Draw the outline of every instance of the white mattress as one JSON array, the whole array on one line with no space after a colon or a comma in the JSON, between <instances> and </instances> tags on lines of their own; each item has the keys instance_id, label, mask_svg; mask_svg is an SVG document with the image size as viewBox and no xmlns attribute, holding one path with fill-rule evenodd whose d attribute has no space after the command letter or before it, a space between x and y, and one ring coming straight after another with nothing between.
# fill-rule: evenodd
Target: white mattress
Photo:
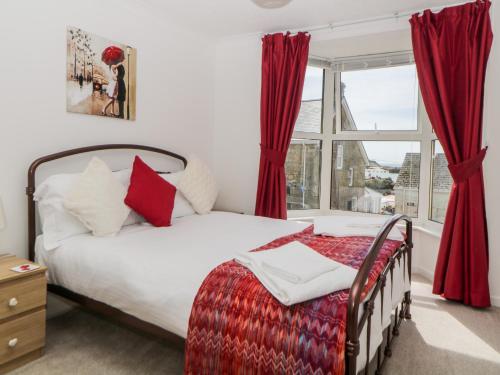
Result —
<instances>
[{"instance_id":1,"label":"white mattress","mask_svg":"<svg viewBox=\"0 0 500 375\"><path fill-rule=\"evenodd\" d=\"M312 224L300 222L287 221L223 212L213 212L207 215L194 215L173 220L173 225L167 229L138 224L125 227L116 237L94 237L90 233L78 235L62 241L62 245L54 250L43 249L43 235L38 236L35 249L37 260L49 268L49 282L61 286L88 297L106 303L123 311L186 338L191 308L200 285L211 270L223 262L233 259L236 253L255 249L277 238L297 232ZM401 260L394 268L393 282L388 278L384 300L384 315L380 313L381 297L379 293L375 301L375 313L372 318L371 343L369 357L366 352L366 324L360 336L361 351L357 361L358 370L364 367L368 356L371 360L376 353L376 348L382 341L382 332L389 325L392 309L402 301L405 291L411 290L408 275L404 270L406 264ZM358 315L361 320L363 307Z\"/></svg>"},{"instance_id":2,"label":"white mattress","mask_svg":"<svg viewBox=\"0 0 500 375\"><path fill-rule=\"evenodd\" d=\"M237 252L250 251L277 238L297 232L307 227L310 223L277 220L223 212L213 212L207 215L194 215L173 220L173 226L166 228L157 228L147 225L133 225L125 227L116 237L95 237L88 233L72 237L63 241L61 246L53 251L44 249L42 235L38 236L36 243L36 256L38 261L49 268L49 282L61 286L88 297L106 303L127 313L154 324L185 338L187 334L189 317L194 299L201 284L210 271L218 265L233 258Z\"/></svg>"}]
</instances>

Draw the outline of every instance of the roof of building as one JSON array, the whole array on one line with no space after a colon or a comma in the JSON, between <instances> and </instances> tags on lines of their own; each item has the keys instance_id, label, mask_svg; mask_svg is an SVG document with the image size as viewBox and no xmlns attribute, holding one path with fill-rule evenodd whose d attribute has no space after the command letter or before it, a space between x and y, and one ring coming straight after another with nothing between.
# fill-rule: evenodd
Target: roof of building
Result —
<instances>
[{"instance_id":1,"label":"roof of building","mask_svg":"<svg viewBox=\"0 0 500 375\"><path fill-rule=\"evenodd\" d=\"M449 172L448 165L448 161L443 153L439 153L434 156L433 162L433 189L441 189L450 190L452 186L453 182L452 178Z\"/></svg>"},{"instance_id":2,"label":"roof of building","mask_svg":"<svg viewBox=\"0 0 500 375\"><path fill-rule=\"evenodd\" d=\"M308 100L302 101L300 111L295 126L296 131L316 133L320 133L322 124L322 99L317 100ZM353 131L358 129L357 128L348 104L344 96L342 99L343 121L344 121L342 125L345 130L349 130ZM362 142L357 142L366 166L369 164L369 160Z\"/></svg>"},{"instance_id":3,"label":"roof of building","mask_svg":"<svg viewBox=\"0 0 500 375\"><path fill-rule=\"evenodd\" d=\"M322 102L322 100L310 100L308 101L302 101L300 111L296 122L295 129L296 131L309 132L320 133L321 131Z\"/></svg>"},{"instance_id":4,"label":"roof of building","mask_svg":"<svg viewBox=\"0 0 500 375\"><path fill-rule=\"evenodd\" d=\"M414 188L418 188L420 179L420 153L406 153L405 157L398 176L396 181L395 188L402 187L408 188L409 187Z\"/></svg>"},{"instance_id":5,"label":"roof of building","mask_svg":"<svg viewBox=\"0 0 500 375\"><path fill-rule=\"evenodd\" d=\"M314 132L319 133L321 130L322 100L311 100L307 101L302 101L301 108L297 121L295 130L306 132ZM418 188L420 180L420 153L407 153L404 160L395 184L395 188ZM447 161L444 154L440 153L435 156L433 163L433 189L440 189L447 190L451 189L452 183L452 179L449 173ZM342 103L342 107L345 117L344 129L351 130L356 130L356 125L353 118L347 101L343 98ZM367 166L374 167L381 166L376 161L368 159L362 142L357 142L364 158Z\"/></svg>"},{"instance_id":6,"label":"roof of building","mask_svg":"<svg viewBox=\"0 0 500 375\"><path fill-rule=\"evenodd\" d=\"M420 180L420 165L421 153L407 153L401 167L400 172L396 181L395 188L418 188ZM433 164L433 189L450 190L453 182L448 169L448 163L444 154L440 153L434 157Z\"/></svg>"}]
</instances>

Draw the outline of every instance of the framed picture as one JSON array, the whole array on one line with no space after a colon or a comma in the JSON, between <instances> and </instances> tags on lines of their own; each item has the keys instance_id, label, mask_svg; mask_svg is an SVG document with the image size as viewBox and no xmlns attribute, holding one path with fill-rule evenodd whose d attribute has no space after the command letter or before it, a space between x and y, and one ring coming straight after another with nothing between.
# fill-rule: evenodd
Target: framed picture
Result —
<instances>
[{"instance_id":1,"label":"framed picture","mask_svg":"<svg viewBox=\"0 0 500 375\"><path fill-rule=\"evenodd\" d=\"M136 60L137 56L136 49L128 45L108 40L75 27L67 27L67 61L66 84L67 112L118 118L128 120L135 120L136 114Z\"/></svg>"}]
</instances>

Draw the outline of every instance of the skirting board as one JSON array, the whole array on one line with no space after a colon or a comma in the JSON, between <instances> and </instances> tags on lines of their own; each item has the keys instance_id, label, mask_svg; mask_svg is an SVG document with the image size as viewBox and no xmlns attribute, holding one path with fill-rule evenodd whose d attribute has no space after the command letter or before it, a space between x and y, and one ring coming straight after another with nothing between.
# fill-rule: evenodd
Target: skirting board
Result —
<instances>
[{"instance_id":1,"label":"skirting board","mask_svg":"<svg viewBox=\"0 0 500 375\"><path fill-rule=\"evenodd\" d=\"M47 299L47 320L64 314L70 311L78 306L78 305L71 301L55 294L48 292Z\"/></svg>"},{"instance_id":2,"label":"skirting board","mask_svg":"<svg viewBox=\"0 0 500 375\"><path fill-rule=\"evenodd\" d=\"M412 274L417 274L424 277L426 279L430 281L432 281L434 276L434 273L428 270L418 266L412 265Z\"/></svg>"},{"instance_id":3,"label":"skirting board","mask_svg":"<svg viewBox=\"0 0 500 375\"><path fill-rule=\"evenodd\" d=\"M434 277L434 272L428 270L417 266L412 266L412 273L417 274L424 277L425 278L430 281L432 281ZM499 307L500 307L500 296L490 296L492 306Z\"/></svg>"},{"instance_id":4,"label":"skirting board","mask_svg":"<svg viewBox=\"0 0 500 375\"><path fill-rule=\"evenodd\" d=\"M500 296L490 296L492 306L499 307L500 307Z\"/></svg>"}]
</instances>

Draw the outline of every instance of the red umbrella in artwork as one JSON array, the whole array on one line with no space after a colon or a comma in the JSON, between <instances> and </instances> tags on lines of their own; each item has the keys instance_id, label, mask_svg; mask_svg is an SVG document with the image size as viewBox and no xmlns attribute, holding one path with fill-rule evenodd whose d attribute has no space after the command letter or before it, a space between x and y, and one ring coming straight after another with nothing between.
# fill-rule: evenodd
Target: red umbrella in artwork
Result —
<instances>
[{"instance_id":1,"label":"red umbrella in artwork","mask_svg":"<svg viewBox=\"0 0 500 375\"><path fill-rule=\"evenodd\" d=\"M125 56L124 52L121 48L114 46L108 46L102 53L101 60L107 65L114 65L124 61Z\"/></svg>"}]
</instances>

